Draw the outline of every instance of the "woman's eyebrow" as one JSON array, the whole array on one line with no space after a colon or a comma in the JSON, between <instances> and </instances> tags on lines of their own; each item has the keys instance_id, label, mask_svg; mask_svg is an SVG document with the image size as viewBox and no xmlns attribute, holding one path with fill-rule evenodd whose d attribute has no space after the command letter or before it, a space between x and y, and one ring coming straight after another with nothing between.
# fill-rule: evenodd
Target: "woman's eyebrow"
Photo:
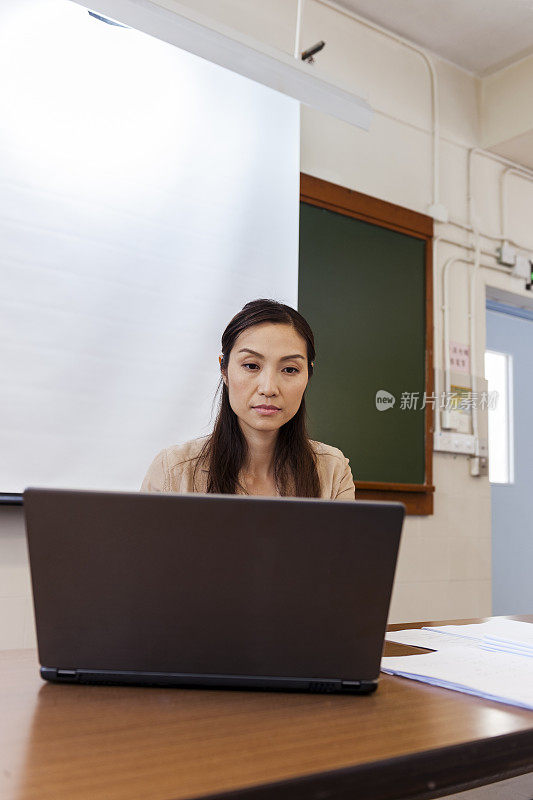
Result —
<instances>
[{"instance_id":1,"label":"woman's eyebrow","mask_svg":"<svg viewBox=\"0 0 533 800\"><path fill-rule=\"evenodd\" d=\"M237 352L240 353L248 353L262 359L265 357L257 352L247 348L242 349ZM283 361L299 358L305 361L305 357L300 354L294 354L292 355L288 355L281 358L278 360Z\"/></svg>"}]
</instances>

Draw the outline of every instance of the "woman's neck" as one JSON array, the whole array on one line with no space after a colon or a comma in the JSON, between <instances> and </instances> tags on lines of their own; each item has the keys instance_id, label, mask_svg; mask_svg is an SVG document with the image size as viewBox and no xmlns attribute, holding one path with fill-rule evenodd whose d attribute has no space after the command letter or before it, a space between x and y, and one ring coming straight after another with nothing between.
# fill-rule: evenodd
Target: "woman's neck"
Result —
<instances>
[{"instance_id":1,"label":"woman's neck","mask_svg":"<svg viewBox=\"0 0 533 800\"><path fill-rule=\"evenodd\" d=\"M260 481L272 480L274 473L274 454L278 431L258 431L254 429L243 431L248 445L248 455L243 467L243 471L247 476Z\"/></svg>"}]
</instances>

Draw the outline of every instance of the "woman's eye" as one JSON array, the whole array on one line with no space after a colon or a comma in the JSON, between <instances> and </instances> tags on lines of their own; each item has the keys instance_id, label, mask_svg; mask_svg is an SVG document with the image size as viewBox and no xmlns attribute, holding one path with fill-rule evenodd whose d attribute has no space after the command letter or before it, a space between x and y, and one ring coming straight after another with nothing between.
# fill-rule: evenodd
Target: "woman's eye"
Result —
<instances>
[{"instance_id":1,"label":"woman's eye","mask_svg":"<svg viewBox=\"0 0 533 800\"><path fill-rule=\"evenodd\" d=\"M292 367L287 367L283 369L292 370L294 371L292 372L286 373L291 375L299 372L298 368ZM242 365L244 367L255 367L258 365L249 362ZM256 371L254 370L246 370L249 371Z\"/></svg>"}]
</instances>

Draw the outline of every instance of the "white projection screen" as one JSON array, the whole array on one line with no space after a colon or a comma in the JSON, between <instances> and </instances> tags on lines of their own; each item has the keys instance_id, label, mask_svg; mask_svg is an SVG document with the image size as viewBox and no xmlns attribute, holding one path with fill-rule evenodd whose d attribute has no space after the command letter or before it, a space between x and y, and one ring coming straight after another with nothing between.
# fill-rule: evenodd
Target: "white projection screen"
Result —
<instances>
[{"instance_id":1,"label":"white projection screen","mask_svg":"<svg viewBox=\"0 0 533 800\"><path fill-rule=\"evenodd\" d=\"M265 296L297 306L299 178L299 103L288 97L138 31L104 23L70 0L1 0L0 15L0 221L1 238L0 351L2 388L0 398L0 493L18 493L31 486L137 491L150 462L159 449L210 432L214 420L221 332L231 318L247 301Z\"/></svg>"}]
</instances>

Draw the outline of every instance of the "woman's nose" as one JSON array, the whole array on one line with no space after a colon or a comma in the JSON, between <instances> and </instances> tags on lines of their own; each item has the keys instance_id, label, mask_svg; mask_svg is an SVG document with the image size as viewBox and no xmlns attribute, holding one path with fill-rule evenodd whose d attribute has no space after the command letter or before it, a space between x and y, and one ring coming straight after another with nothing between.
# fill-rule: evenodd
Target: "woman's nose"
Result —
<instances>
[{"instance_id":1,"label":"woman's nose","mask_svg":"<svg viewBox=\"0 0 533 800\"><path fill-rule=\"evenodd\" d=\"M276 377L274 372L269 371L265 369L261 373L259 381L259 391L264 394L268 396L272 395L277 393L277 382Z\"/></svg>"}]
</instances>

